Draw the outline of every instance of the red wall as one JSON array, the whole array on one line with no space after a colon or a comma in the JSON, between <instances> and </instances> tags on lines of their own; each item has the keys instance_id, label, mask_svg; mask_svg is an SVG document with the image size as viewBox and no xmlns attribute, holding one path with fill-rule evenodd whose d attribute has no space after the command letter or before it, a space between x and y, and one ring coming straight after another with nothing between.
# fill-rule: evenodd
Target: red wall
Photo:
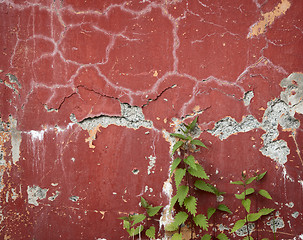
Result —
<instances>
[{"instance_id":1,"label":"red wall","mask_svg":"<svg viewBox=\"0 0 303 240\"><path fill-rule=\"evenodd\" d=\"M303 130L300 124L303 120L303 32L303 2L299 0L264 1L260 0L223 1L179 0L106 1L62 0L2 0L0 4L0 118L0 194L1 198L0 217L0 239L114 239L127 239L127 234L122 228L120 217L130 213L143 211L139 206L139 197L143 196L154 205L168 206L171 196L169 171L171 162L170 151L173 140L167 136L183 122L190 122L196 115L201 133L199 137L209 148L195 155L210 176L210 182L227 192L223 200L235 214L216 218L213 228L223 230L232 239L241 239L237 234L230 234L228 229L243 213L233 195L239 188L228 183L240 179L243 169L248 173L269 171L259 187L266 188L275 201L254 199L255 208L261 205L277 208L277 239L303 239L302 215L303 167ZM272 238L268 217L255 226L254 239ZM216 200L208 194L199 197L201 211ZM164 236L163 227L168 222L165 210L160 222L155 223L162 229L158 237Z\"/></svg>"}]
</instances>

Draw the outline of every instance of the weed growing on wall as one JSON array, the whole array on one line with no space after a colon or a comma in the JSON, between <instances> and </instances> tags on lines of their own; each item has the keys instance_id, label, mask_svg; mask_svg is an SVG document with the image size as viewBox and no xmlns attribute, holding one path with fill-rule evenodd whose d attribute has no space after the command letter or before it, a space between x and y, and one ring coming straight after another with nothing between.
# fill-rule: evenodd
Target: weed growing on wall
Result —
<instances>
[{"instance_id":1,"label":"weed growing on wall","mask_svg":"<svg viewBox=\"0 0 303 240\"><path fill-rule=\"evenodd\" d=\"M206 182L209 178L204 169L195 158L192 154L200 148L207 148L200 140L193 138L193 131L196 126L197 118L196 118L188 125L184 124L184 129L181 128L182 134L176 133L169 134L177 139L177 140L172 149L172 155L178 155L173 161L171 168L171 176L173 176L175 184L175 195L171 198L170 210L175 209L174 221L165 227L165 231L175 232L172 236L172 240L182 240L182 234L181 229L184 224L191 229L191 239L194 239L195 235L195 228L201 228L207 231L209 227L208 221L216 211L222 211L232 213L226 205L222 204L215 207L209 207L207 215L197 212L197 198L195 197L195 193L200 190L215 194L217 197L225 193L219 191L216 187ZM219 239L228 239L226 235L222 233L215 237ZM207 234L201 239L211 239L211 235Z\"/></svg>"},{"instance_id":2,"label":"weed growing on wall","mask_svg":"<svg viewBox=\"0 0 303 240\"><path fill-rule=\"evenodd\" d=\"M242 171L242 180L238 181L231 182L231 184L239 185L243 187L243 191L239 194L235 194L235 197L240 200L241 200L241 204L242 206L245 210L245 217L235 222L234 226L231 232L232 233L237 231L245 226L246 227L247 235L243 240L253 240L252 234L250 231L249 227L249 223L253 223L257 221L263 217L264 216L268 215L274 211L276 209L270 208L262 208L260 209L256 212L251 212L251 206L252 202L250 198L249 198L251 195L256 193L256 189L250 186L253 182L256 182L261 181L266 174L266 172L259 174L255 174L255 176L248 178L246 174ZM272 198L268 191L264 189L259 189L261 190L258 190L257 194L267 199L272 200ZM275 240L275 236L274 234L274 238Z\"/></svg>"}]
</instances>

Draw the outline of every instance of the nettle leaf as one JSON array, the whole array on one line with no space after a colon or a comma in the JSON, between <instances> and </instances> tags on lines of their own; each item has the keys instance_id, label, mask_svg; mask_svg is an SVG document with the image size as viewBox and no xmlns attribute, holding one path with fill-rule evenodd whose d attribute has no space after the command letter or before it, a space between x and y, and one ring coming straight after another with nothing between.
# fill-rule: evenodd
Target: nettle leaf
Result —
<instances>
[{"instance_id":1,"label":"nettle leaf","mask_svg":"<svg viewBox=\"0 0 303 240\"><path fill-rule=\"evenodd\" d=\"M208 229L208 222L206 216L203 214L199 214L194 217L193 218L194 221L197 226L202 227L202 229L207 231Z\"/></svg>"},{"instance_id":2,"label":"nettle leaf","mask_svg":"<svg viewBox=\"0 0 303 240\"><path fill-rule=\"evenodd\" d=\"M194 128L197 122L198 117L196 117L189 125L189 130L195 129Z\"/></svg>"},{"instance_id":3,"label":"nettle leaf","mask_svg":"<svg viewBox=\"0 0 303 240\"><path fill-rule=\"evenodd\" d=\"M272 200L272 198L270 194L265 190L263 189L261 189L258 193L262 196L268 199Z\"/></svg>"},{"instance_id":4,"label":"nettle leaf","mask_svg":"<svg viewBox=\"0 0 303 240\"><path fill-rule=\"evenodd\" d=\"M177 193L176 195L172 197L170 207L170 209L171 211L177 201L178 199Z\"/></svg>"},{"instance_id":5,"label":"nettle leaf","mask_svg":"<svg viewBox=\"0 0 303 240\"><path fill-rule=\"evenodd\" d=\"M248 179L245 181L245 185L246 183L247 185L253 182L256 178L257 177L252 177Z\"/></svg>"},{"instance_id":6,"label":"nettle leaf","mask_svg":"<svg viewBox=\"0 0 303 240\"><path fill-rule=\"evenodd\" d=\"M122 217L117 218L123 220L127 221L131 221L131 220L130 216L126 216Z\"/></svg>"},{"instance_id":7,"label":"nettle leaf","mask_svg":"<svg viewBox=\"0 0 303 240\"><path fill-rule=\"evenodd\" d=\"M229 240L229 238L223 233L221 233L217 235L216 238L220 240Z\"/></svg>"},{"instance_id":8,"label":"nettle leaf","mask_svg":"<svg viewBox=\"0 0 303 240\"><path fill-rule=\"evenodd\" d=\"M267 171L265 171L265 172L257 175L257 181L259 181L266 175Z\"/></svg>"},{"instance_id":9,"label":"nettle leaf","mask_svg":"<svg viewBox=\"0 0 303 240\"><path fill-rule=\"evenodd\" d=\"M189 215L185 212L181 211L175 215L175 218L173 224L174 222L174 225L178 226L182 224L187 220L188 216Z\"/></svg>"},{"instance_id":10,"label":"nettle leaf","mask_svg":"<svg viewBox=\"0 0 303 240\"><path fill-rule=\"evenodd\" d=\"M151 207L151 205L148 209L147 207L147 214L151 217L157 214L162 207L162 206Z\"/></svg>"},{"instance_id":11,"label":"nettle leaf","mask_svg":"<svg viewBox=\"0 0 303 240\"><path fill-rule=\"evenodd\" d=\"M127 229L127 233L128 232L130 236L134 236L139 234L139 233L143 231L144 227L141 225L136 228Z\"/></svg>"},{"instance_id":12,"label":"nettle leaf","mask_svg":"<svg viewBox=\"0 0 303 240\"><path fill-rule=\"evenodd\" d=\"M197 164L196 165L196 169L195 169L191 167L188 170L188 171L192 176L197 177L203 179L207 179L207 180L209 179L205 172L204 168L201 165Z\"/></svg>"},{"instance_id":13,"label":"nettle leaf","mask_svg":"<svg viewBox=\"0 0 303 240\"><path fill-rule=\"evenodd\" d=\"M174 222L169 224L168 223L165 227L165 230L168 231L172 232L178 230L178 228L179 226L174 224Z\"/></svg>"},{"instance_id":14,"label":"nettle leaf","mask_svg":"<svg viewBox=\"0 0 303 240\"><path fill-rule=\"evenodd\" d=\"M223 211L231 214L232 213L230 209L224 204L219 204L221 205L218 205L217 209L221 211Z\"/></svg>"},{"instance_id":15,"label":"nettle leaf","mask_svg":"<svg viewBox=\"0 0 303 240\"><path fill-rule=\"evenodd\" d=\"M267 215L273 212L274 211L276 210L272 208L262 208L264 209L260 209L258 213L262 214L263 215Z\"/></svg>"},{"instance_id":16,"label":"nettle leaf","mask_svg":"<svg viewBox=\"0 0 303 240\"><path fill-rule=\"evenodd\" d=\"M255 190L253 188L249 188L247 189L243 192L240 194L235 194L236 198L241 200L245 199L245 196L249 195L253 193L254 193Z\"/></svg>"},{"instance_id":17,"label":"nettle leaf","mask_svg":"<svg viewBox=\"0 0 303 240\"><path fill-rule=\"evenodd\" d=\"M215 194L215 192L213 188L209 186L210 185L201 180L197 180L197 182L196 180L194 186L201 190Z\"/></svg>"},{"instance_id":18,"label":"nettle leaf","mask_svg":"<svg viewBox=\"0 0 303 240\"><path fill-rule=\"evenodd\" d=\"M253 222L258 220L262 215L261 213L251 213L247 215L247 221L249 222Z\"/></svg>"},{"instance_id":19,"label":"nettle leaf","mask_svg":"<svg viewBox=\"0 0 303 240\"><path fill-rule=\"evenodd\" d=\"M201 140L195 139L190 142L190 143L194 145L203 147L207 149L208 149L205 144L200 141Z\"/></svg>"},{"instance_id":20,"label":"nettle leaf","mask_svg":"<svg viewBox=\"0 0 303 240\"><path fill-rule=\"evenodd\" d=\"M155 228L156 227L152 226L150 228L146 230L145 235L150 238L155 239Z\"/></svg>"},{"instance_id":21,"label":"nettle leaf","mask_svg":"<svg viewBox=\"0 0 303 240\"><path fill-rule=\"evenodd\" d=\"M179 141L175 143L172 150L172 154L174 154L176 150L180 148L184 143L183 141Z\"/></svg>"},{"instance_id":22,"label":"nettle leaf","mask_svg":"<svg viewBox=\"0 0 303 240\"><path fill-rule=\"evenodd\" d=\"M132 227L133 226L138 223L144 220L146 217L144 214L139 214L137 215L133 215L132 218L134 222L132 223Z\"/></svg>"},{"instance_id":23,"label":"nettle leaf","mask_svg":"<svg viewBox=\"0 0 303 240\"><path fill-rule=\"evenodd\" d=\"M239 185L243 185L245 184L241 181L235 181L230 183L231 184Z\"/></svg>"},{"instance_id":24,"label":"nettle leaf","mask_svg":"<svg viewBox=\"0 0 303 240\"><path fill-rule=\"evenodd\" d=\"M180 184L182 180L186 173L186 169L178 168L175 172L175 176L174 174L176 186L178 189L178 187Z\"/></svg>"},{"instance_id":25,"label":"nettle leaf","mask_svg":"<svg viewBox=\"0 0 303 240\"><path fill-rule=\"evenodd\" d=\"M194 169L196 169L195 158L191 155L186 158L184 160L185 163Z\"/></svg>"},{"instance_id":26,"label":"nettle leaf","mask_svg":"<svg viewBox=\"0 0 303 240\"><path fill-rule=\"evenodd\" d=\"M246 221L245 219L241 219L239 220L235 223L233 228L232 229L231 233L235 232L236 231L245 225Z\"/></svg>"},{"instance_id":27,"label":"nettle leaf","mask_svg":"<svg viewBox=\"0 0 303 240\"><path fill-rule=\"evenodd\" d=\"M129 221L123 220L123 229L130 229L131 225Z\"/></svg>"},{"instance_id":28,"label":"nettle leaf","mask_svg":"<svg viewBox=\"0 0 303 240\"><path fill-rule=\"evenodd\" d=\"M189 191L189 187L187 186L182 186L184 185L180 186L179 186L177 190L177 195L178 201L180 206L182 206L185 199Z\"/></svg>"},{"instance_id":29,"label":"nettle leaf","mask_svg":"<svg viewBox=\"0 0 303 240\"><path fill-rule=\"evenodd\" d=\"M206 234L200 239L203 240L211 240L211 235L210 234Z\"/></svg>"},{"instance_id":30,"label":"nettle leaf","mask_svg":"<svg viewBox=\"0 0 303 240\"><path fill-rule=\"evenodd\" d=\"M216 212L216 209L214 208L208 208L207 212L207 216L208 220L210 219L212 215Z\"/></svg>"},{"instance_id":31,"label":"nettle leaf","mask_svg":"<svg viewBox=\"0 0 303 240\"><path fill-rule=\"evenodd\" d=\"M170 136L171 136L182 139L183 140L187 140L187 136L186 136L182 134L175 133L171 133Z\"/></svg>"},{"instance_id":32,"label":"nettle leaf","mask_svg":"<svg viewBox=\"0 0 303 240\"><path fill-rule=\"evenodd\" d=\"M182 233L174 233L174 234L171 239L172 240L182 240Z\"/></svg>"},{"instance_id":33,"label":"nettle leaf","mask_svg":"<svg viewBox=\"0 0 303 240\"><path fill-rule=\"evenodd\" d=\"M251 202L251 200L249 199L243 199L242 201L242 205L243 205L247 212L248 214L250 212Z\"/></svg>"},{"instance_id":34,"label":"nettle leaf","mask_svg":"<svg viewBox=\"0 0 303 240\"><path fill-rule=\"evenodd\" d=\"M141 206L144 208L148 208L150 206L146 200L141 196Z\"/></svg>"},{"instance_id":35,"label":"nettle leaf","mask_svg":"<svg viewBox=\"0 0 303 240\"><path fill-rule=\"evenodd\" d=\"M171 176L174 170L175 170L182 160L181 158L175 158L173 162L171 167L171 171L170 176Z\"/></svg>"},{"instance_id":36,"label":"nettle leaf","mask_svg":"<svg viewBox=\"0 0 303 240\"><path fill-rule=\"evenodd\" d=\"M193 215L195 216L196 215L196 211L197 199L195 197L191 196L190 196L186 198L185 197L184 204L185 208Z\"/></svg>"},{"instance_id":37,"label":"nettle leaf","mask_svg":"<svg viewBox=\"0 0 303 240\"><path fill-rule=\"evenodd\" d=\"M244 200L245 198L245 193L243 192L240 194L235 194L235 196L237 199Z\"/></svg>"}]
</instances>

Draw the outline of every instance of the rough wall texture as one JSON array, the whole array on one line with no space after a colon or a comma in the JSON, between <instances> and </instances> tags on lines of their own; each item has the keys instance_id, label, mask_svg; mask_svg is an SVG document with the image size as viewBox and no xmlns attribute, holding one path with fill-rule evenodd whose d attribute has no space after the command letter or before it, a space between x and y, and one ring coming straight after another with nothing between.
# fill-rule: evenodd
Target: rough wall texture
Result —
<instances>
[{"instance_id":1,"label":"rough wall texture","mask_svg":"<svg viewBox=\"0 0 303 240\"><path fill-rule=\"evenodd\" d=\"M97 0L0 0L0 97L0 200L0 239L127 239L127 234L117 218L129 213L140 212L139 196L143 196L155 205L168 205L171 197L169 172L171 161L170 152L172 141L168 136L181 122L191 121L194 116L199 116L200 139L210 148L196 155L210 176L211 182L228 192L224 200L236 214L222 218L222 225L214 224L213 228L223 231L232 239L240 239L241 232L231 235L227 232L240 214L239 205L232 195L238 190L228 182L240 179L241 171L269 171L262 185L270 191L275 202L263 202L266 206L278 209L276 225L278 239L303 239L303 175L303 127L303 44L303 0L243 0L239 1L175 0ZM271 237L270 226L253 225L257 237ZM211 196L201 198L201 210ZM164 217L158 225L163 229Z\"/></svg>"}]
</instances>

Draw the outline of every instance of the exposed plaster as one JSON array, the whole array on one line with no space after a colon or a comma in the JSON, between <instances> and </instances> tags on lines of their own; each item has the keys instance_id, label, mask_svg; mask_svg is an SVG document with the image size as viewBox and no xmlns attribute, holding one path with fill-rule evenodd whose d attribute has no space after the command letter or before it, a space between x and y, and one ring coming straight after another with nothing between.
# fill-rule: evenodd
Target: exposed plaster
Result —
<instances>
[{"instance_id":1,"label":"exposed plaster","mask_svg":"<svg viewBox=\"0 0 303 240\"><path fill-rule=\"evenodd\" d=\"M277 230L285 227L285 225L283 219L281 217L277 217L274 219L272 219L268 222L265 224L269 225L272 231L273 232L277 232Z\"/></svg>"},{"instance_id":2,"label":"exposed plaster","mask_svg":"<svg viewBox=\"0 0 303 240\"><path fill-rule=\"evenodd\" d=\"M28 204L31 204L37 206L39 205L38 200L41 200L46 198L46 194L48 190L49 189L43 189L38 186L34 185L32 187L28 186L27 188L28 198Z\"/></svg>"},{"instance_id":3,"label":"exposed plaster","mask_svg":"<svg viewBox=\"0 0 303 240\"><path fill-rule=\"evenodd\" d=\"M272 11L265 13L263 13L261 14L263 18L254 24L250 27L250 31L247 36L247 38L251 38L255 36L257 36L264 33L265 32L267 27L268 27L274 23L275 19L281 16L286 13L286 11L290 8L291 4L288 0L281 0L281 1Z\"/></svg>"},{"instance_id":4,"label":"exposed plaster","mask_svg":"<svg viewBox=\"0 0 303 240\"><path fill-rule=\"evenodd\" d=\"M243 99L244 104L245 106L249 106L251 101L254 96L254 92L253 91L249 91L245 93Z\"/></svg>"},{"instance_id":5,"label":"exposed plaster","mask_svg":"<svg viewBox=\"0 0 303 240\"><path fill-rule=\"evenodd\" d=\"M129 128L137 129L141 127L152 129L153 125L152 121L146 120L142 111L142 108L136 106L132 106L126 103L121 103L121 116L109 116L103 115L92 118L87 118L79 122L77 120L74 114L71 114L70 118L72 122L77 123L83 130L87 130L89 134L89 138L86 139L87 142L89 142L89 147L92 148L96 147L92 143L96 138L96 134L101 130L98 128L102 127L105 128L111 125L123 126Z\"/></svg>"},{"instance_id":6,"label":"exposed plaster","mask_svg":"<svg viewBox=\"0 0 303 240\"><path fill-rule=\"evenodd\" d=\"M291 153L286 141L282 140L277 140L279 133L278 126L280 125L283 131L289 131L294 132L300 126L300 122L296 119L294 117L295 112L301 111L303 94L302 88L303 84L303 74L296 73L289 76L289 77L282 80L281 85L287 89L281 93L281 99L276 99L272 100L267 103L267 108L264 113L261 124L253 115L245 116L241 122L239 123L231 117L224 118L216 123L213 129L208 131L213 135L216 136L221 140L227 139L229 136L243 132L247 132L256 129L262 129L266 132L262 135L263 143L263 147L259 150L262 154L274 160L280 164L285 164L287 161L287 156ZM295 91L295 96L289 100L293 91Z\"/></svg>"},{"instance_id":7,"label":"exposed plaster","mask_svg":"<svg viewBox=\"0 0 303 240\"><path fill-rule=\"evenodd\" d=\"M247 226L245 225L243 226L235 232L236 234L237 235L243 237L243 236L247 236L248 232L247 230ZM248 229L251 234L255 229L255 224L253 223L248 223Z\"/></svg>"}]
</instances>

